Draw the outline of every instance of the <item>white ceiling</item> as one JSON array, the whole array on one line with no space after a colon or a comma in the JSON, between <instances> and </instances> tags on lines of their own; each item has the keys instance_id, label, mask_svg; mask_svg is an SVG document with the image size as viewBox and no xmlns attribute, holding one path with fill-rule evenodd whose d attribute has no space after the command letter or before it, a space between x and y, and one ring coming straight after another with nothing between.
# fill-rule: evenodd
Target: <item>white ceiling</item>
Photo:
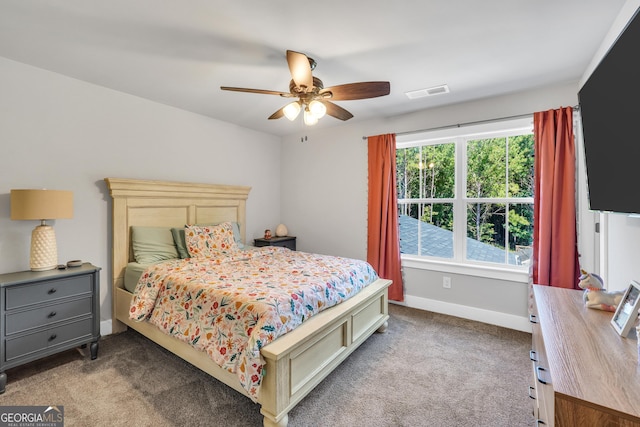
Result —
<instances>
[{"instance_id":1,"label":"white ceiling","mask_svg":"<svg viewBox=\"0 0 640 427\"><path fill-rule=\"evenodd\" d=\"M299 131L302 120L266 120L270 115L288 102L280 96L220 91L220 86L235 86L288 92L290 76L285 57L286 49L302 52L315 59L318 64L313 74L323 80L325 87L361 81L382 80L391 82L391 95L365 100L335 102L355 115L350 122L398 114L568 81L579 81L623 5L625 0L326 0L319 1L295 0L107 0L0 0L0 56L172 106L275 135L284 135ZM451 93L410 100L404 92L432 87L447 83ZM316 127L340 126L342 121L325 116Z\"/></svg>"}]
</instances>

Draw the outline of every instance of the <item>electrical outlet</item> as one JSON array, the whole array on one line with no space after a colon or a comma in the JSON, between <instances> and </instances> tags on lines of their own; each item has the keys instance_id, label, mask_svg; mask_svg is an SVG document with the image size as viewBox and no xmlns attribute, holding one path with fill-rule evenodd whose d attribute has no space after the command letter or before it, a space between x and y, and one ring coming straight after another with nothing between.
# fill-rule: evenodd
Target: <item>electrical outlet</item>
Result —
<instances>
[{"instance_id":1,"label":"electrical outlet","mask_svg":"<svg viewBox=\"0 0 640 427\"><path fill-rule=\"evenodd\" d=\"M443 288L451 289L451 277L445 276L443 276Z\"/></svg>"}]
</instances>

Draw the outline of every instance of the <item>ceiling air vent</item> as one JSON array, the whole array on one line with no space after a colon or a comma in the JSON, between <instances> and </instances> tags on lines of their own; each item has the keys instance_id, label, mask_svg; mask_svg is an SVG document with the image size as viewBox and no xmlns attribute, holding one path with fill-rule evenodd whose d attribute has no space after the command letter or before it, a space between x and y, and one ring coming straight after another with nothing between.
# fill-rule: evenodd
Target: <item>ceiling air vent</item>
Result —
<instances>
[{"instance_id":1,"label":"ceiling air vent","mask_svg":"<svg viewBox=\"0 0 640 427\"><path fill-rule=\"evenodd\" d=\"M425 89L423 89L407 92L405 93L409 99L414 99L441 94L450 92L448 86L445 84Z\"/></svg>"}]
</instances>

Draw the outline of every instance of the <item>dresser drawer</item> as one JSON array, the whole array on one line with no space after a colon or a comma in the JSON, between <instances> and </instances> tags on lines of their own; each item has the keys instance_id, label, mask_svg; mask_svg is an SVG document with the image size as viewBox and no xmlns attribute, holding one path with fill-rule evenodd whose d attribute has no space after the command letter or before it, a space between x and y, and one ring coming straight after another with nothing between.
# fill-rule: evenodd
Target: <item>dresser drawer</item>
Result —
<instances>
[{"instance_id":1,"label":"dresser drawer","mask_svg":"<svg viewBox=\"0 0 640 427\"><path fill-rule=\"evenodd\" d=\"M18 337L14 339L7 338L5 342L5 361L10 362L14 359L27 356L30 354L42 351L55 346L62 345L70 341L85 339L89 339L92 335L93 318L88 318L79 321L45 329L34 333Z\"/></svg>"},{"instance_id":2,"label":"dresser drawer","mask_svg":"<svg viewBox=\"0 0 640 427\"><path fill-rule=\"evenodd\" d=\"M9 310L22 307L56 300L62 298L85 293L92 294L92 276L88 275L84 275L54 280L49 280L45 282L36 282L28 284L10 287L6 288L6 309Z\"/></svg>"},{"instance_id":3,"label":"dresser drawer","mask_svg":"<svg viewBox=\"0 0 640 427\"><path fill-rule=\"evenodd\" d=\"M91 315L92 311L92 299L89 295L88 297L45 306L23 311L15 311L6 315L5 322L5 335L9 335L20 332L26 331L30 329L86 315Z\"/></svg>"}]
</instances>

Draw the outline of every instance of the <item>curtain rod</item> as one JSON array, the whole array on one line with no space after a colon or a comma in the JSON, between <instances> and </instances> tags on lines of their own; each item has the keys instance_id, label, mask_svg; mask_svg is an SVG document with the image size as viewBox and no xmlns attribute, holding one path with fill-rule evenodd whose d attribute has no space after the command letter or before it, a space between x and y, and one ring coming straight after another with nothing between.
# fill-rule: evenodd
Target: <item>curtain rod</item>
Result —
<instances>
[{"instance_id":1,"label":"curtain rod","mask_svg":"<svg viewBox=\"0 0 640 427\"><path fill-rule=\"evenodd\" d=\"M499 121L529 117L533 115L533 112L528 114L523 114L491 119L468 122L460 124L455 124L436 127L425 129L411 131L401 132L396 133L396 135L409 135L417 133L439 130L454 128L458 128L466 126L489 123ZM572 106L573 110L579 111L579 105ZM362 139L367 141L368 137L367 136L363 136Z\"/></svg>"}]
</instances>

